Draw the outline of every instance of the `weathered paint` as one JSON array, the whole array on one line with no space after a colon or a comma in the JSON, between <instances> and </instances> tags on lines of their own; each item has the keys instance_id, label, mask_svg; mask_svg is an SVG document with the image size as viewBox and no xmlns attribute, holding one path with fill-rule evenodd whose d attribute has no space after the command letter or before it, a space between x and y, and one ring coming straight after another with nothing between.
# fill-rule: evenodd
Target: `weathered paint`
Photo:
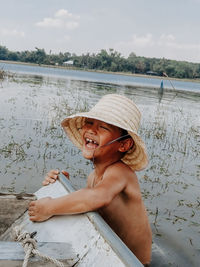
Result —
<instances>
[{"instance_id":1,"label":"weathered paint","mask_svg":"<svg viewBox=\"0 0 200 267\"><path fill-rule=\"evenodd\" d=\"M143 266L119 238L110 228L98 214L93 212L91 213L76 215L69 215L55 216L44 222L30 222L27 211L20 219L16 221L13 227L16 225L23 225L23 228L29 232L37 231L36 238L38 242L57 242L70 244L71 255L66 253L66 260L70 265L83 266L91 266L100 267L104 266L115 267L126 266L139 267ZM38 199L49 196L53 197L53 198L69 194L73 189L70 184L66 179L61 177L61 182L57 181L53 184L43 187L35 193ZM9 228L3 236L4 240L11 240L11 231Z\"/></svg>"}]
</instances>

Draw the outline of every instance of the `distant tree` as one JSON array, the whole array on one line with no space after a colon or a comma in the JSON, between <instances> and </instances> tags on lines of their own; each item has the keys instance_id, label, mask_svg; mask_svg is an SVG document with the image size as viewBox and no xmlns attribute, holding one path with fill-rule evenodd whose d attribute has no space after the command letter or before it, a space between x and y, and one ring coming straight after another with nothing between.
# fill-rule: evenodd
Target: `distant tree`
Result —
<instances>
[{"instance_id":1,"label":"distant tree","mask_svg":"<svg viewBox=\"0 0 200 267\"><path fill-rule=\"evenodd\" d=\"M37 50L32 52L34 60L34 62L40 64L44 64L46 60L46 54L44 49L40 49L36 47L34 48Z\"/></svg>"},{"instance_id":2,"label":"distant tree","mask_svg":"<svg viewBox=\"0 0 200 267\"><path fill-rule=\"evenodd\" d=\"M0 46L0 60L8 60L8 56L9 52L7 48L4 46Z\"/></svg>"},{"instance_id":3,"label":"distant tree","mask_svg":"<svg viewBox=\"0 0 200 267\"><path fill-rule=\"evenodd\" d=\"M111 65L111 57L107 52L105 49L103 49L99 52L101 53L98 53L97 58L99 59L101 66L100 64L100 69L102 69L109 70L109 69Z\"/></svg>"},{"instance_id":4,"label":"distant tree","mask_svg":"<svg viewBox=\"0 0 200 267\"><path fill-rule=\"evenodd\" d=\"M18 61L19 59L19 53L17 52L8 52L8 60L14 61Z\"/></svg>"},{"instance_id":5,"label":"distant tree","mask_svg":"<svg viewBox=\"0 0 200 267\"><path fill-rule=\"evenodd\" d=\"M127 59L127 70L133 73L137 72L136 71L136 67L137 57L135 53L133 52L131 53L130 53Z\"/></svg>"},{"instance_id":6,"label":"distant tree","mask_svg":"<svg viewBox=\"0 0 200 267\"><path fill-rule=\"evenodd\" d=\"M176 66L172 63L171 63L165 67L165 71L169 77L170 76L173 77L176 71Z\"/></svg>"},{"instance_id":7,"label":"distant tree","mask_svg":"<svg viewBox=\"0 0 200 267\"><path fill-rule=\"evenodd\" d=\"M153 72L161 76L162 76L165 71L169 77L186 78L200 78L200 64L188 62L179 61L171 60L163 58L150 58L142 57L138 56L133 52L129 54L128 58L124 58L120 53L111 48L107 51L108 50L103 49L97 54L92 54L88 53L78 56L74 53L64 52L66 53L53 54L51 50L50 50L49 54L46 54L45 50L36 47L34 51L28 51L16 52L10 51L4 46L0 46L0 60L8 60L26 62L41 64L55 65L56 64L63 65L63 62L70 60L72 60L75 67L79 68L90 69L103 70L117 72L124 72L139 73L144 74L148 72Z\"/></svg>"}]
</instances>

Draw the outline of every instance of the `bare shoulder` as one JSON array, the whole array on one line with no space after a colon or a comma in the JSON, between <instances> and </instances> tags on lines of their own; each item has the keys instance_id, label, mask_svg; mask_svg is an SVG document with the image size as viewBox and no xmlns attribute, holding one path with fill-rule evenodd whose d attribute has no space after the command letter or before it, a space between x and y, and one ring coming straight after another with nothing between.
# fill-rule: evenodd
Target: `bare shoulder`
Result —
<instances>
[{"instance_id":1,"label":"bare shoulder","mask_svg":"<svg viewBox=\"0 0 200 267\"><path fill-rule=\"evenodd\" d=\"M104 174L105 178L106 176L110 176L121 177L119 178L124 179L129 180L129 179L133 180L137 180L137 177L135 173L129 166L124 163L120 161L118 162L113 164L109 166L106 170Z\"/></svg>"},{"instance_id":2,"label":"bare shoulder","mask_svg":"<svg viewBox=\"0 0 200 267\"><path fill-rule=\"evenodd\" d=\"M113 177L114 181L119 181L124 184L124 193L125 193L131 197L131 196L134 198L141 199L141 194L139 182L136 174L131 168L122 162L118 162L108 167L105 172L104 175L105 178L109 177Z\"/></svg>"}]
</instances>

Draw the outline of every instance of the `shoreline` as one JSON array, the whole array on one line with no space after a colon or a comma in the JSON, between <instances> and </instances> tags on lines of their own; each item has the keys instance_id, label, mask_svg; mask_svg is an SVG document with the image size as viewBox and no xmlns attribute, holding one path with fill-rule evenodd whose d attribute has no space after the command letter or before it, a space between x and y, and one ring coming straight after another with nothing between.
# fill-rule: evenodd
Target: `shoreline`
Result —
<instances>
[{"instance_id":1,"label":"shoreline","mask_svg":"<svg viewBox=\"0 0 200 267\"><path fill-rule=\"evenodd\" d=\"M171 85L170 87L164 87L164 91L161 90L159 84L157 85L145 84L147 85L141 84L124 84L127 88L131 87L130 88L142 90L145 92L147 90L153 94L158 93L160 98L165 94L171 94L175 93L177 95L184 98L184 96L189 96L193 97L195 96L199 97L200 95L200 90L196 90L182 89L178 89L173 86L172 79L173 81L186 82L193 82L197 84L200 83L200 81L196 81L190 80L170 78L167 77L155 76L139 74L132 74L116 72L97 71L95 70L85 70L72 67L56 66L52 65L41 65L33 63L29 63L10 61L6 61L0 60L0 63L11 64L19 65L40 67L44 68L55 69L59 69L77 71L83 72L105 74L120 75L128 77L139 77L149 79L147 78L167 81L172 84ZM8 71L8 73L10 73L15 75L19 77L22 75L31 75L31 73L29 74L21 72ZM112 85L116 85L118 83L111 82L107 82ZM44 74L40 74L44 76L46 75ZM3 69L2 67L2 71L4 71Z\"/></svg>"},{"instance_id":2,"label":"shoreline","mask_svg":"<svg viewBox=\"0 0 200 267\"><path fill-rule=\"evenodd\" d=\"M32 63L22 62L16 61L0 60L0 63L12 64L21 65L33 66L50 68L70 70L87 72L91 72L107 74L118 75L128 76L139 77L149 78L153 79L170 80L176 81L189 82L200 83L200 79L190 79L182 78L184 79L169 77L159 76L155 75L139 74L124 72L115 72L103 70L85 69L74 67L59 66L42 64Z\"/></svg>"}]
</instances>

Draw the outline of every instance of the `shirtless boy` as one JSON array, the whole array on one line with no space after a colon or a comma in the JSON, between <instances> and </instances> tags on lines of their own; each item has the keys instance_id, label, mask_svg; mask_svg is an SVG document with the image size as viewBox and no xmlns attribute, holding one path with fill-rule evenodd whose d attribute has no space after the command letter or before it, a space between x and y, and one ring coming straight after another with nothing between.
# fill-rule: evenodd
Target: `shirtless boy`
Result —
<instances>
[{"instance_id":1,"label":"shirtless boy","mask_svg":"<svg viewBox=\"0 0 200 267\"><path fill-rule=\"evenodd\" d=\"M89 112L81 113L67 117L62 123L64 130L73 143L82 150L83 157L92 161L94 165L94 169L88 178L86 187L70 194L56 199L46 198L31 202L29 208L30 221L42 221L46 220L54 215L83 213L90 211L98 211L104 219L135 255L144 265L149 264L151 259L151 250L152 236L147 214L141 195L139 183L135 172L146 167L148 161L144 143L137 133L140 120L140 112L132 101L122 95L111 94L103 97ZM54 182L58 178L59 172L56 170L51 170L47 175L43 183L45 185ZM64 171L63 172L68 178L68 173Z\"/></svg>"}]
</instances>

